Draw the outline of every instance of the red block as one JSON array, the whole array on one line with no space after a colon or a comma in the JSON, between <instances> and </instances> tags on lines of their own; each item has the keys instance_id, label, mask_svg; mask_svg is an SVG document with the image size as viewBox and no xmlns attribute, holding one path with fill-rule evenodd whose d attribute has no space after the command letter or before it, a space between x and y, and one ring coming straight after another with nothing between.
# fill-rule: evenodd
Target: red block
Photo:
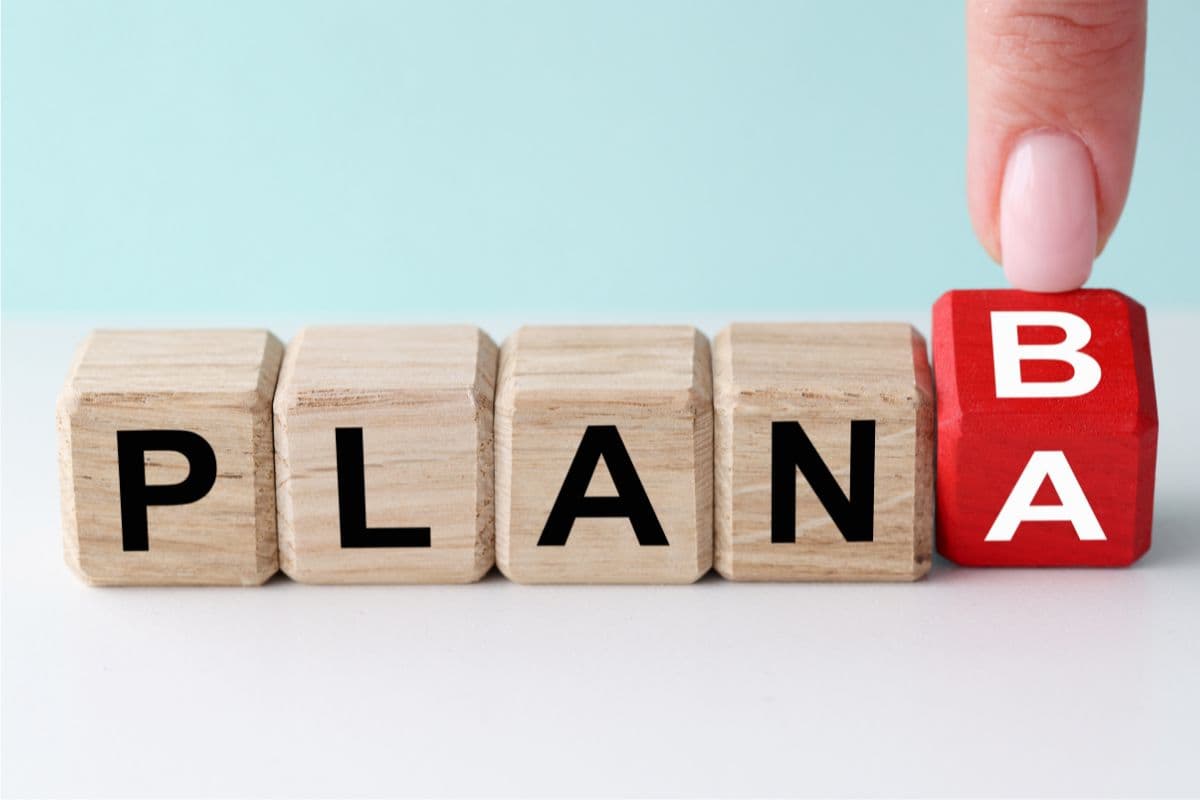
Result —
<instances>
[{"instance_id":1,"label":"red block","mask_svg":"<svg viewBox=\"0 0 1200 800\"><path fill-rule=\"evenodd\" d=\"M933 354L938 414L937 545L940 553L957 564L979 566L1124 566L1136 561L1150 546L1158 421L1145 309L1133 300L1113 290L1083 290L1062 294L1035 294L1009 290L948 292L933 307Z\"/></svg>"}]
</instances>

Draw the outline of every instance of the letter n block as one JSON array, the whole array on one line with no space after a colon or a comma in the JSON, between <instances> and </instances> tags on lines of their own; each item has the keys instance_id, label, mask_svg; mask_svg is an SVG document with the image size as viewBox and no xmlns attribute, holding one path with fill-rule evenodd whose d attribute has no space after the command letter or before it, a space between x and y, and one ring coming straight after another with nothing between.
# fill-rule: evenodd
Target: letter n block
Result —
<instances>
[{"instance_id":1,"label":"letter n block","mask_svg":"<svg viewBox=\"0 0 1200 800\"><path fill-rule=\"evenodd\" d=\"M494 564L493 407L498 348L484 332L473 326L307 327L288 345L274 406L281 567L292 579L312 583L464 583L479 580Z\"/></svg>"},{"instance_id":2,"label":"letter n block","mask_svg":"<svg viewBox=\"0 0 1200 800\"><path fill-rule=\"evenodd\" d=\"M497 563L506 577L524 583L689 583L710 569L712 550L712 417L710 352L706 338L692 327L674 326L622 327L524 327L508 339L501 350L496 412Z\"/></svg>"},{"instance_id":3,"label":"letter n block","mask_svg":"<svg viewBox=\"0 0 1200 800\"><path fill-rule=\"evenodd\" d=\"M1082 290L1058 295L1002 291L949 291L933 307L933 337L938 409L937 523L939 552L959 564L980 566L1118 566L1131 564L1150 547L1157 434L1157 414L1145 309L1129 298L1112 290Z\"/></svg>"},{"instance_id":4,"label":"letter n block","mask_svg":"<svg viewBox=\"0 0 1200 800\"><path fill-rule=\"evenodd\" d=\"M95 331L81 346L59 399L57 418L65 556L68 563L89 583L100 585L258 585L277 572L271 401L283 351L281 343L265 330L152 331Z\"/></svg>"},{"instance_id":5,"label":"letter n block","mask_svg":"<svg viewBox=\"0 0 1200 800\"><path fill-rule=\"evenodd\" d=\"M906 324L738 324L724 329L714 341L716 533L716 569L731 580L915 580L926 573L931 561L933 509L933 396L925 341Z\"/></svg>"}]
</instances>

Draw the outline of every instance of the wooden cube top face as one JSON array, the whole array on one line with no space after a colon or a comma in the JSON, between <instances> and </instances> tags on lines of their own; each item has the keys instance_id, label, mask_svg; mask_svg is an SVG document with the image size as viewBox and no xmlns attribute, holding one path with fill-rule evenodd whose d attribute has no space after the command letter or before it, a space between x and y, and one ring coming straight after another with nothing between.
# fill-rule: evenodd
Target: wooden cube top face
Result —
<instances>
[{"instance_id":1,"label":"wooden cube top face","mask_svg":"<svg viewBox=\"0 0 1200 800\"><path fill-rule=\"evenodd\" d=\"M685 583L694 581L711 567L711 364L707 340L692 327L583 327L579 328L523 328L503 346L497 402L497 561L506 576L521 583ZM668 542L667 546L640 545L629 518L580 517L574 521L565 546L538 546L538 541L588 428L615 426ZM606 461L601 459L587 488L588 498L617 495Z\"/></svg>"},{"instance_id":2,"label":"wooden cube top face","mask_svg":"<svg viewBox=\"0 0 1200 800\"><path fill-rule=\"evenodd\" d=\"M511 357L506 359L504 380L511 385L510 396L523 391L545 395L593 396L637 392L672 394L693 391L707 393L710 388L703 378L710 376L710 366L698 363L709 354L707 340L692 326L526 326L517 331L505 345Z\"/></svg>"},{"instance_id":3,"label":"wooden cube top face","mask_svg":"<svg viewBox=\"0 0 1200 800\"><path fill-rule=\"evenodd\" d=\"M732 324L714 340L714 382L716 418L715 479L717 484L716 567L726 577L738 580L912 580L928 571L932 541L932 481L933 416L932 389L924 340L906 324ZM847 541L802 474L796 474L795 542L772 542L772 429L775 422L798 422L844 493L849 487L852 420L871 420L876 424L873 541Z\"/></svg>"},{"instance_id":4,"label":"wooden cube top face","mask_svg":"<svg viewBox=\"0 0 1200 800\"><path fill-rule=\"evenodd\" d=\"M289 347L290 358L295 362L287 372L286 396L320 396L323 392L334 391L366 397L376 393L393 391L407 394L418 391L453 392L479 387L485 389L494 385L494 370L487 370L489 358L494 368L496 346L478 327L467 325L433 325L381 326L312 326L301 331Z\"/></svg>"},{"instance_id":5,"label":"wooden cube top face","mask_svg":"<svg viewBox=\"0 0 1200 800\"><path fill-rule=\"evenodd\" d=\"M262 330L100 330L94 332L79 350L69 381L70 390L79 395L108 395L128 398L143 394L157 394L173 397L190 393L208 396L221 395L235 396L252 394L270 401L276 375L264 367L281 355L282 346L269 332Z\"/></svg>"},{"instance_id":6,"label":"wooden cube top face","mask_svg":"<svg viewBox=\"0 0 1200 800\"><path fill-rule=\"evenodd\" d=\"M90 583L106 585L259 584L277 571L273 463L270 402L282 354L282 344L267 331L97 331L81 347L59 400L58 417L64 524L64 547L68 563ZM149 550L128 552L123 549L117 431L182 430L197 433L211 446L217 461L217 478L208 493L191 504L147 508ZM184 455L170 451L149 451L145 456L146 485L177 484L190 472Z\"/></svg>"},{"instance_id":7,"label":"wooden cube top face","mask_svg":"<svg viewBox=\"0 0 1200 800\"><path fill-rule=\"evenodd\" d=\"M280 557L283 570L296 580L317 583L460 583L479 579L494 564L493 445L493 402L498 349L488 336L473 326L363 326L306 328L289 344L275 399L276 472L278 477ZM340 428L361 429L364 496L368 528L429 528L429 547L342 547L336 431Z\"/></svg>"},{"instance_id":8,"label":"wooden cube top face","mask_svg":"<svg viewBox=\"0 0 1200 800\"><path fill-rule=\"evenodd\" d=\"M898 323L734 323L719 334L720 348L729 379L720 388L740 393L774 393L819 401L868 394L885 401L914 402L918 390L930 394L928 370L920 377L914 371L914 332L910 325ZM922 351L921 361L928 362Z\"/></svg>"}]
</instances>

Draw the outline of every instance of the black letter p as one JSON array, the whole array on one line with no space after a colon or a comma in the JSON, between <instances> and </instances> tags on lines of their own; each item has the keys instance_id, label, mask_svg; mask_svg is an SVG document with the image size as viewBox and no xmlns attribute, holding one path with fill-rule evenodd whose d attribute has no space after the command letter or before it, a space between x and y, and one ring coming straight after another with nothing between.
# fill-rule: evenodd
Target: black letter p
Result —
<instances>
[{"instance_id":1,"label":"black letter p","mask_svg":"<svg viewBox=\"0 0 1200 800\"><path fill-rule=\"evenodd\" d=\"M181 505L197 501L210 491L216 481L216 460L214 451L207 441L194 432L182 430L117 431L117 449L122 532L122 550L127 551L145 551L149 550L147 510L150 505ZM146 485L145 456L146 451L173 451L185 456L189 465L189 472L185 479L178 484Z\"/></svg>"}]
</instances>

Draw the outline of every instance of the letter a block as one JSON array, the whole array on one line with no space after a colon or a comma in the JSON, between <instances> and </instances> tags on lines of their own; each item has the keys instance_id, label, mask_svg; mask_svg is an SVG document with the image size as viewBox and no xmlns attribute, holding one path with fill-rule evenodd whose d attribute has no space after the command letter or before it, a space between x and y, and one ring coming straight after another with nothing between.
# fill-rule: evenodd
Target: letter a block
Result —
<instances>
[{"instance_id":1,"label":"letter a block","mask_svg":"<svg viewBox=\"0 0 1200 800\"><path fill-rule=\"evenodd\" d=\"M707 340L695 328L680 326L647 327L524 327L505 342L501 353L496 413L497 563L507 577L521 583L689 583L710 569L712 552L712 419L710 354Z\"/></svg>"},{"instance_id":2,"label":"letter a block","mask_svg":"<svg viewBox=\"0 0 1200 800\"><path fill-rule=\"evenodd\" d=\"M925 341L906 324L731 324L714 341L716 533L716 569L732 580L915 580L927 572L931 559L933 510L933 397Z\"/></svg>"},{"instance_id":3,"label":"letter a block","mask_svg":"<svg viewBox=\"0 0 1200 800\"><path fill-rule=\"evenodd\" d=\"M1157 432L1157 414L1145 310L1130 298L1111 290L1083 290L1055 295L1002 291L950 291L933 308L934 363L938 406L938 549L944 556L962 565L1045 566L1118 566L1131 564L1150 547Z\"/></svg>"},{"instance_id":4,"label":"letter a block","mask_svg":"<svg viewBox=\"0 0 1200 800\"><path fill-rule=\"evenodd\" d=\"M99 585L254 585L264 583L277 569L271 401L283 351L281 343L267 331L97 331L82 344L59 399L57 417L65 560L87 581Z\"/></svg>"},{"instance_id":5,"label":"letter a block","mask_svg":"<svg viewBox=\"0 0 1200 800\"><path fill-rule=\"evenodd\" d=\"M498 349L487 335L474 326L389 326L385 327L313 327L303 330L288 346L275 399L276 470L278 475L280 558L283 571L296 580L313 583L463 583L479 580L494 564L493 445L493 403Z\"/></svg>"}]
</instances>

